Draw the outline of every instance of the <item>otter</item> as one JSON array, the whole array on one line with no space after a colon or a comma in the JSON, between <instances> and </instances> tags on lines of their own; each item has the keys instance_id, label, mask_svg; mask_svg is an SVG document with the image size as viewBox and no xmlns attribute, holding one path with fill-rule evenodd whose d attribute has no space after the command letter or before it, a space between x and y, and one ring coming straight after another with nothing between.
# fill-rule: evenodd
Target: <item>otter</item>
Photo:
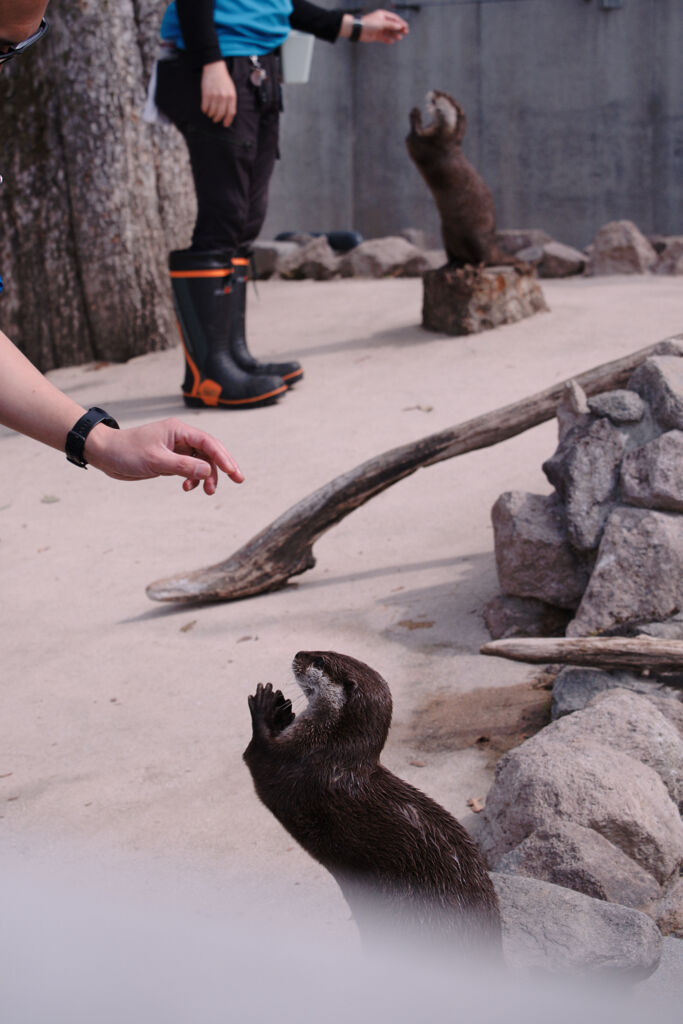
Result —
<instances>
[{"instance_id":1,"label":"otter","mask_svg":"<svg viewBox=\"0 0 683 1024\"><path fill-rule=\"evenodd\" d=\"M462 950L484 943L500 949L501 929L497 898L480 852L463 826L441 806L382 766L379 760L391 723L392 699L388 685L378 673L362 662L337 652L301 651L293 658L293 674L309 703L295 716L291 701L269 683L259 684L248 700L254 733L244 755L259 798L301 846L333 874L364 937L388 925L393 933L416 934L441 944L451 941Z\"/></svg>"},{"instance_id":2,"label":"otter","mask_svg":"<svg viewBox=\"0 0 683 1024\"><path fill-rule=\"evenodd\" d=\"M423 126L421 110L413 108L410 114L411 130L405 141L410 155L433 195L441 220L442 236L450 266L457 267L468 265L494 265L514 263L514 259L499 250L495 240L496 227L494 202L490 189L462 152L461 145L466 126L466 116L461 106L446 92L432 90L426 96L426 113L432 120Z\"/></svg>"}]
</instances>

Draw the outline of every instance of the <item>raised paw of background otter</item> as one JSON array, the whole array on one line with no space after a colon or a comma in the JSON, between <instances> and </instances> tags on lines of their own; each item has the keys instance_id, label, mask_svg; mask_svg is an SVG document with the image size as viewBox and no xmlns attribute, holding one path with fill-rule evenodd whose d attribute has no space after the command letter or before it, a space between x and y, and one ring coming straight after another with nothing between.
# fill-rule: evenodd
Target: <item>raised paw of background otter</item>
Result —
<instances>
[{"instance_id":1,"label":"raised paw of background otter","mask_svg":"<svg viewBox=\"0 0 683 1024\"><path fill-rule=\"evenodd\" d=\"M259 734L277 735L294 720L291 701L285 698L281 690L274 690L271 683L257 685L256 693L248 698L248 702L251 715L254 734Z\"/></svg>"}]
</instances>

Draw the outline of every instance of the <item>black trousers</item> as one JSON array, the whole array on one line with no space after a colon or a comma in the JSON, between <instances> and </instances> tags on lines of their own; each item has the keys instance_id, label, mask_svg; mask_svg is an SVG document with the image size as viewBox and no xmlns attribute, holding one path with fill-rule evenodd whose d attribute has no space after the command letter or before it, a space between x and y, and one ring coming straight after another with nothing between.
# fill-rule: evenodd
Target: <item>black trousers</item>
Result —
<instances>
[{"instance_id":1,"label":"black trousers","mask_svg":"<svg viewBox=\"0 0 683 1024\"><path fill-rule=\"evenodd\" d=\"M177 58L158 62L156 101L158 107L181 131L188 147L197 198L197 218L190 247L195 251L222 250L229 254L247 250L259 233L266 216L269 183L278 154L280 100L279 59L275 53L258 58L268 75L260 91L249 81L253 67L248 57L225 58L237 92L237 112L233 123L227 128L213 122L201 112L201 70L191 70L184 54L179 54Z\"/></svg>"}]
</instances>

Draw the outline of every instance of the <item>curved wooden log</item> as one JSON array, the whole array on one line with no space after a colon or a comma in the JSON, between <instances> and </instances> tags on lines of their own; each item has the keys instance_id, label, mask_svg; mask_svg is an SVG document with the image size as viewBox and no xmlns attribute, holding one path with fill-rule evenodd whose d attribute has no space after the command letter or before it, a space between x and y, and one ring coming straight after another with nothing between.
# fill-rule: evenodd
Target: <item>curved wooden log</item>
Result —
<instances>
[{"instance_id":1,"label":"curved wooden log","mask_svg":"<svg viewBox=\"0 0 683 1024\"><path fill-rule=\"evenodd\" d=\"M480 653L528 663L555 663L613 669L683 670L683 641L658 639L642 635L635 637L528 638L511 638L489 642L480 648Z\"/></svg>"},{"instance_id":2,"label":"curved wooden log","mask_svg":"<svg viewBox=\"0 0 683 1024\"><path fill-rule=\"evenodd\" d=\"M566 385L574 379L589 395L624 385L636 367L652 354L675 350L679 339L669 339L622 358L606 363L527 398L453 427L383 453L332 480L293 506L224 561L212 566L154 582L145 589L149 598L161 601L206 601L239 599L282 588L291 577L302 573L314 566L313 545L321 535L356 508L416 470L470 451L490 446L527 430L553 417Z\"/></svg>"}]
</instances>

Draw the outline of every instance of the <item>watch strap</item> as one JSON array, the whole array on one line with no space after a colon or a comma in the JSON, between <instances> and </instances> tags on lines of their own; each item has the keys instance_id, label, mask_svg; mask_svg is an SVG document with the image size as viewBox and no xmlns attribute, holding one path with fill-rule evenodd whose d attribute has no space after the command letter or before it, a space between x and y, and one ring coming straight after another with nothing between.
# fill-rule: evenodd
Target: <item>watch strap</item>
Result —
<instances>
[{"instance_id":1,"label":"watch strap","mask_svg":"<svg viewBox=\"0 0 683 1024\"><path fill-rule=\"evenodd\" d=\"M363 21L361 15L354 15L353 20L351 33L349 37L349 42L359 42L363 26Z\"/></svg>"},{"instance_id":2,"label":"watch strap","mask_svg":"<svg viewBox=\"0 0 683 1024\"><path fill-rule=\"evenodd\" d=\"M87 463L83 455L85 442L91 430L97 425L102 422L115 429L120 429L117 421L104 410L98 407L91 407L75 424L67 434L65 445L66 459L73 464L82 468L87 468Z\"/></svg>"}]
</instances>

